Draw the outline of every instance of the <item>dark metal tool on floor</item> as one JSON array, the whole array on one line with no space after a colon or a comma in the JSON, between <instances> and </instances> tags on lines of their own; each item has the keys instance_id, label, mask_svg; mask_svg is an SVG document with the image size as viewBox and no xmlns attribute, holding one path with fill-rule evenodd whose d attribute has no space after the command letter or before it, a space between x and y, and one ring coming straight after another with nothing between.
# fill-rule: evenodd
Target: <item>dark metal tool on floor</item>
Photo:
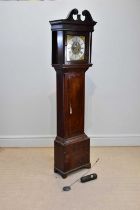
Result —
<instances>
[{"instance_id":1,"label":"dark metal tool on floor","mask_svg":"<svg viewBox=\"0 0 140 210\"><path fill-rule=\"evenodd\" d=\"M80 181L83 183L96 179L97 179L97 174L93 173L94 174L91 174L84 176L80 178Z\"/></svg>"},{"instance_id":2,"label":"dark metal tool on floor","mask_svg":"<svg viewBox=\"0 0 140 210\"><path fill-rule=\"evenodd\" d=\"M89 172L95 165L99 160L99 158L98 158L89 170L85 173L84 172L83 176L74 181L73 183L68 186L64 186L63 189L63 191L70 191L71 190L71 186L78 182L79 181L83 182L82 183L96 179L97 179L97 174L93 173L95 174L91 174L86 176L87 173L89 173Z\"/></svg>"}]
</instances>

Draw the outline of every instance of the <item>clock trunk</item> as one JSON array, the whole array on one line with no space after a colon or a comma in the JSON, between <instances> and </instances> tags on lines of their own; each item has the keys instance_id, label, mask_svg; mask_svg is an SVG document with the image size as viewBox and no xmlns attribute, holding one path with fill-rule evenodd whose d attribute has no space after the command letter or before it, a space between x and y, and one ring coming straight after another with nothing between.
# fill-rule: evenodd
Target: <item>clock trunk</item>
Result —
<instances>
[{"instance_id":1,"label":"clock trunk","mask_svg":"<svg viewBox=\"0 0 140 210\"><path fill-rule=\"evenodd\" d=\"M59 172L64 178L71 172L81 168L89 168L91 164L90 163L90 140L84 132L84 118L85 96L85 69L77 68L68 68L70 69L66 71L63 69L56 71L57 87L57 136L55 140L54 149L54 166L55 172Z\"/></svg>"}]
</instances>

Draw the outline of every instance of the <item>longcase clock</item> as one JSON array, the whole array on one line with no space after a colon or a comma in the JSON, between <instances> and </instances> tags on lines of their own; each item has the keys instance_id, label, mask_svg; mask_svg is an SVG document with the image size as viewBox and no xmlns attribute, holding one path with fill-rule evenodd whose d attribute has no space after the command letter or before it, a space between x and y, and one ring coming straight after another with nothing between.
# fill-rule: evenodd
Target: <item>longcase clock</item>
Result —
<instances>
[{"instance_id":1,"label":"longcase clock","mask_svg":"<svg viewBox=\"0 0 140 210\"><path fill-rule=\"evenodd\" d=\"M73 9L69 14L67 18L58 20L50 21L52 33L52 65L56 71L57 89L57 135L54 142L54 171L60 174L64 178L71 172L83 168L91 168L90 159L90 140L88 136L84 133L84 118L85 96L85 73L92 64L91 63L92 32L94 31L94 26L96 23L93 19L89 11L85 10L82 13L85 19L81 21L81 15L79 14L77 9Z\"/></svg>"}]
</instances>

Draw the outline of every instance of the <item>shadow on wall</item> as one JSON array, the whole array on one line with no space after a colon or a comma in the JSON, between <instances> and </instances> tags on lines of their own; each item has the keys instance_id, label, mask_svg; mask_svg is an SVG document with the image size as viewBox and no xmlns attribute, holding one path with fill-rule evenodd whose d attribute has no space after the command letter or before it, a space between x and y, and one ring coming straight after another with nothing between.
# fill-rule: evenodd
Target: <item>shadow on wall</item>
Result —
<instances>
[{"instance_id":1,"label":"shadow on wall","mask_svg":"<svg viewBox=\"0 0 140 210\"><path fill-rule=\"evenodd\" d=\"M92 113L94 101L94 96L93 98L95 91L96 87L94 83L91 78L87 75L86 76L86 87L85 102L85 110L86 110L85 114L86 124L85 129L87 128L89 129L94 126L92 126L93 124L93 117Z\"/></svg>"},{"instance_id":2,"label":"shadow on wall","mask_svg":"<svg viewBox=\"0 0 140 210\"><path fill-rule=\"evenodd\" d=\"M49 95L50 110L49 117L50 115L49 123L50 121L49 125L49 128L50 132L52 135L56 134L56 92L54 92Z\"/></svg>"}]
</instances>

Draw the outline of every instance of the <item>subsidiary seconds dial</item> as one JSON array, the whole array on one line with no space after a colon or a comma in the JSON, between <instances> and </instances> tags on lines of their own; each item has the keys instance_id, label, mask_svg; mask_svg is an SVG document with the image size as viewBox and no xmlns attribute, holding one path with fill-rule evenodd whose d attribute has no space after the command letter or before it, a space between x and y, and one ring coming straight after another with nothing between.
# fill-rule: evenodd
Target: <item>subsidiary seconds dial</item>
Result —
<instances>
[{"instance_id":1,"label":"subsidiary seconds dial","mask_svg":"<svg viewBox=\"0 0 140 210\"><path fill-rule=\"evenodd\" d=\"M85 36L77 36L67 35L67 39L66 54L66 60L69 61L73 61L84 60L85 48Z\"/></svg>"}]
</instances>

